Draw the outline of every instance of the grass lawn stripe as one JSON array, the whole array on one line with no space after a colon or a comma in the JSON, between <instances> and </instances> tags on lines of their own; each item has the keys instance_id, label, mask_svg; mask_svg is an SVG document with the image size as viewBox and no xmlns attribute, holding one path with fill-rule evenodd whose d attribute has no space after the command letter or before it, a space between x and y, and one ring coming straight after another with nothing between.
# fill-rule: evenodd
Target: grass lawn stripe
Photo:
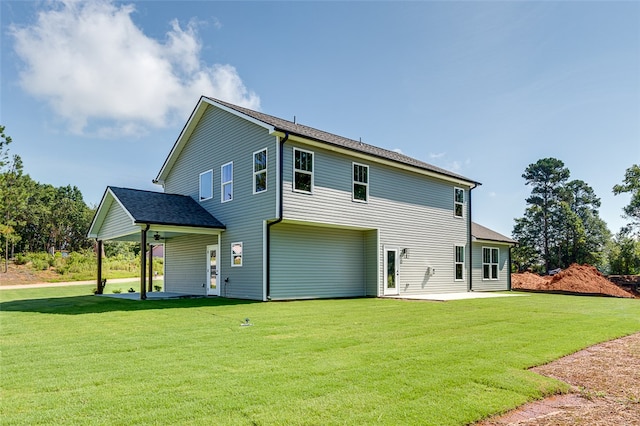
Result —
<instances>
[{"instance_id":1,"label":"grass lawn stripe","mask_svg":"<svg viewBox=\"0 0 640 426\"><path fill-rule=\"evenodd\" d=\"M2 349L0 415L3 424L410 424L463 425L566 388L563 384L525 370L596 343L640 331L640 304L638 300L534 294L523 297L465 300L445 303L378 299L325 300L263 303L218 299L191 299L141 302L89 296L92 285L3 291L0 316ZM248 317L254 326L239 326Z\"/></svg>"}]
</instances>

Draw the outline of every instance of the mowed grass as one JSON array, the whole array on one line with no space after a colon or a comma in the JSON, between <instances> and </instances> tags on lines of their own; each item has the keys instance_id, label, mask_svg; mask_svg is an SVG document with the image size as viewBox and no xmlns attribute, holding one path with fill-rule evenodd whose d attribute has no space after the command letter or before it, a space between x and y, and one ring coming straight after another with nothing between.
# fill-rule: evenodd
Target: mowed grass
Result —
<instances>
[{"instance_id":1,"label":"mowed grass","mask_svg":"<svg viewBox=\"0 0 640 426\"><path fill-rule=\"evenodd\" d=\"M525 296L445 302L405 301L381 299L322 300L266 303L219 299L148 301L119 300L88 295L92 286L67 287L1 291L1 423L6 424L91 424L272 425L382 424L463 425L515 407L527 401L567 389L565 384L528 372L526 368L544 363L596 343L640 331L640 300L531 294ZM240 326L248 317L252 326Z\"/></svg>"}]
</instances>

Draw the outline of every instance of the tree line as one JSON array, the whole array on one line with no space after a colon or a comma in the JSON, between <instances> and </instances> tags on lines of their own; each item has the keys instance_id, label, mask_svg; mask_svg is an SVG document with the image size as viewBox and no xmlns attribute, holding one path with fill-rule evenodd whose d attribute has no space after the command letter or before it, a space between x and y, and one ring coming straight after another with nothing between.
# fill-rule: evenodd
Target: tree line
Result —
<instances>
[{"instance_id":1,"label":"tree line","mask_svg":"<svg viewBox=\"0 0 640 426\"><path fill-rule=\"evenodd\" d=\"M523 217L515 219L512 236L519 243L513 250L513 269L518 270L532 269L537 272L547 272L552 269L568 267L571 263L590 264L609 274L640 274L640 165L633 165L627 169L622 183L612 187L613 194L631 193L631 200L622 213L630 222L613 236L599 215L600 200L590 186L582 180L569 180L570 172L560 159L544 158L528 166L522 175L526 185L531 187L531 194L526 200L527 205ZM92 242L85 237L96 209L86 205L79 189L71 185L59 187L37 182L24 173L22 159L9 153L10 137L6 135L4 126L0 126L0 234L3 240L0 251L5 259L5 271L7 259L15 253L60 250L74 251L92 247ZM128 245L125 250L132 251Z\"/></svg>"},{"instance_id":2,"label":"tree line","mask_svg":"<svg viewBox=\"0 0 640 426\"><path fill-rule=\"evenodd\" d=\"M564 269L573 263L590 264L611 274L640 274L640 171L640 166L634 165L627 169L622 183L611 188L614 194L631 193L631 203L624 208L624 215L630 222L613 236L599 215L598 209L601 204L592 187L582 180L569 180L570 172L561 160L554 158L543 158L527 167L522 176L526 185L531 186L531 194L526 200L527 206L523 217L516 218L512 234L518 244L513 251L513 265L516 270L532 269L537 272L546 272L558 268Z\"/></svg>"},{"instance_id":3,"label":"tree line","mask_svg":"<svg viewBox=\"0 0 640 426\"><path fill-rule=\"evenodd\" d=\"M34 181L24 170L22 159L18 154L11 155L9 146L12 142L11 137L5 134L5 127L0 125L0 233L4 242L0 248L5 261L5 272L8 258L16 253L61 250L75 251L93 246L91 242L85 237L95 210L86 205L79 188L70 185L59 187Z\"/></svg>"}]
</instances>

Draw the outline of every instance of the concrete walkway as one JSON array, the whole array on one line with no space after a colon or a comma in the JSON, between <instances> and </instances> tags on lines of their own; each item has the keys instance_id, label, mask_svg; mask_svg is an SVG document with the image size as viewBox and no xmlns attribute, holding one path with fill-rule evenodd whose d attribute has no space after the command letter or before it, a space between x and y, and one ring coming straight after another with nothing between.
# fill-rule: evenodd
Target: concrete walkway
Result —
<instances>
[{"instance_id":1,"label":"concrete walkway","mask_svg":"<svg viewBox=\"0 0 640 426\"><path fill-rule=\"evenodd\" d=\"M408 294L399 295L383 296L389 298L393 298L413 300L449 301L458 300L504 297L508 297L529 296L521 293L516 294L503 292L465 292L461 293L440 293L416 295L406 295Z\"/></svg>"}]
</instances>

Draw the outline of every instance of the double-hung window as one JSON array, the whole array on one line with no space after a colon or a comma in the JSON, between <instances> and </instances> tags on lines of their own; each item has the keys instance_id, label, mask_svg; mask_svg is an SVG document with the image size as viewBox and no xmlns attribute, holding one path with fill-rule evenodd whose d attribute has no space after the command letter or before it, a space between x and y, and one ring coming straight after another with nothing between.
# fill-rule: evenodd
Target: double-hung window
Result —
<instances>
[{"instance_id":1,"label":"double-hung window","mask_svg":"<svg viewBox=\"0 0 640 426\"><path fill-rule=\"evenodd\" d=\"M498 280L498 270L499 248L491 248L483 247L483 253L482 257L483 263L483 279L488 280Z\"/></svg>"},{"instance_id":2,"label":"double-hung window","mask_svg":"<svg viewBox=\"0 0 640 426\"><path fill-rule=\"evenodd\" d=\"M352 200L359 202L368 202L369 184L369 179L368 166L355 163L353 163L353 179Z\"/></svg>"},{"instance_id":3,"label":"double-hung window","mask_svg":"<svg viewBox=\"0 0 640 426\"><path fill-rule=\"evenodd\" d=\"M232 267L238 267L243 265L243 243L241 242L235 242L231 244Z\"/></svg>"},{"instance_id":4,"label":"double-hung window","mask_svg":"<svg viewBox=\"0 0 640 426\"><path fill-rule=\"evenodd\" d=\"M455 248L455 280L463 280L464 266L464 246L456 245Z\"/></svg>"},{"instance_id":5,"label":"double-hung window","mask_svg":"<svg viewBox=\"0 0 640 426\"><path fill-rule=\"evenodd\" d=\"M199 200L203 201L213 198L213 170L209 170L199 174Z\"/></svg>"},{"instance_id":6,"label":"double-hung window","mask_svg":"<svg viewBox=\"0 0 640 426\"><path fill-rule=\"evenodd\" d=\"M225 202L233 200L233 162L229 162L221 166L221 202Z\"/></svg>"},{"instance_id":7,"label":"double-hung window","mask_svg":"<svg viewBox=\"0 0 640 426\"><path fill-rule=\"evenodd\" d=\"M464 190L459 188L454 188L454 216L457 217L463 217L464 194Z\"/></svg>"},{"instance_id":8,"label":"double-hung window","mask_svg":"<svg viewBox=\"0 0 640 426\"><path fill-rule=\"evenodd\" d=\"M267 150L266 148L253 154L253 193L256 194L267 190Z\"/></svg>"},{"instance_id":9,"label":"double-hung window","mask_svg":"<svg viewBox=\"0 0 640 426\"><path fill-rule=\"evenodd\" d=\"M293 166L294 170L293 183L293 190L298 192L313 193L313 183L314 178L313 171L313 152L298 149L294 148L293 153L293 158L294 162Z\"/></svg>"}]
</instances>

